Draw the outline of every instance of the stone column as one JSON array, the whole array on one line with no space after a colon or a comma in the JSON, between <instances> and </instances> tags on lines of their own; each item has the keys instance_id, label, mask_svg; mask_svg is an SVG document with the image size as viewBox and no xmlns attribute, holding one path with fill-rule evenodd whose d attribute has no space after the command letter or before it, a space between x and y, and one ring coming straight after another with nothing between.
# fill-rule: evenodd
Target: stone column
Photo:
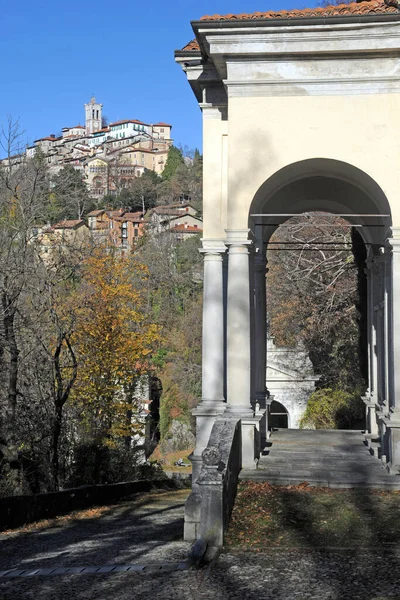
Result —
<instances>
[{"instance_id":1,"label":"stone column","mask_svg":"<svg viewBox=\"0 0 400 600\"><path fill-rule=\"evenodd\" d=\"M224 396L224 307L223 284L223 254L225 250L222 243L217 248L205 248L201 251L204 255L204 281L203 304L202 364L202 400L192 412L196 419L196 447L192 456L193 472L193 482L196 481L197 472L201 464L201 455L208 443L210 433L216 417L224 412L226 407Z\"/></svg>"},{"instance_id":2,"label":"stone column","mask_svg":"<svg viewBox=\"0 0 400 600\"><path fill-rule=\"evenodd\" d=\"M222 242L210 241L204 241L202 252L204 256L203 326L202 345L202 398L199 404L192 412L196 419L196 447L190 458L192 463L192 492L186 501L185 508L184 540L191 541L198 539L201 513L201 495L198 480L202 466L202 453L208 444L212 428L217 417L225 411L224 392L225 361L224 346L224 325L223 256L226 249Z\"/></svg>"},{"instance_id":3,"label":"stone column","mask_svg":"<svg viewBox=\"0 0 400 600\"><path fill-rule=\"evenodd\" d=\"M257 466L260 450L259 424L263 415L254 415L254 409L251 405L252 372L251 365L252 352L251 304L253 297L250 284L249 247L250 243L247 238L248 231L227 231L229 244L228 267L227 300L227 409L224 417L241 418L241 464L244 469L253 469Z\"/></svg>"},{"instance_id":4,"label":"stone column","mask_svg":"<svg viewBox=\"0 0 400 600\"><path fill-rule=\"evenodd\" d=\"M266 304L266 249L265 244L261 243L258 247L253 259L253 307L254 317L253 321L252 342L253 382L252 401L252 405L255 410L255 415L260 418L257 428L260 440L260 449L264 448L268 434L268 422L266 376L266 347L267 343Z\"/></svg>"},{"instance_id":5,"label":"stone column","mask_svg":"<svg viewBox=\"0 0 400 600\"><path fill-rule=\"evenodd\" d=\"M387 250L391 251L391 260L388 267L389 278L388 295L388 301L390 310L388 317L388 337L390 341L388 374L389 376L389 405L388 416L384 420L386 427L386 445L388 453L388 466L389 470L396 473L400 472L400 236L387 240Z\"/></svg>"},{"instance_id":6,"label":"stone column","mask_svg":"<svg viewBox=\"0 0 400 600\"><path fill-rule=\"evenodd\" d=\"M253 411L251 407L251 331L250 306L250 281L248 240L239 241L230 241L228 236L229 253L228 261L227 308L227 412L244 417L253 416Z\"/></svg>"},{"instance_id":7,"label":"stone column","mask_svg":"<svg viewBox=\"0 0 400 600\"><path fill-rule=\"evenodd\" d=\"M383 328L384 326L384 398L385 404L388 408L391 402L390 385L390 372L391 348L392 342L390 330L391 328L390 302L391 268L391 256L386 247L383 257L384 266L383 281L383 297L384 319Z\"/></svg>"},{"instance_id":8,"label":"stone column","mask_svg":"<svg viewBox=\"0 0 400 600\"><path fill-rule=\"evenodd\" d=\"M366 261L366 266L365 273L367 277L367 297L368 319L368 389L364 399L366 407L366 426L371 439L376 439L378 433L378 429L376 415L376 405L378 401L377 394L377 346L376 326L375 311L374 307L375 303L376 281L377 267L373 260L373 256Z\"/></svg>"},{"instance_id":9,"label":"stone column","mask_svg":"<svg viewBox=\"0 0 400 600\"><path fill-rule=\"evenodd\" d=\"M266 263L265 248L263 244L254 257L254 331L253 335L254 357L254 394L253 401L259 404L261 408L265 408L266 390L266 282L265 278L266 274Z\"/></svg>"}]
</instances>

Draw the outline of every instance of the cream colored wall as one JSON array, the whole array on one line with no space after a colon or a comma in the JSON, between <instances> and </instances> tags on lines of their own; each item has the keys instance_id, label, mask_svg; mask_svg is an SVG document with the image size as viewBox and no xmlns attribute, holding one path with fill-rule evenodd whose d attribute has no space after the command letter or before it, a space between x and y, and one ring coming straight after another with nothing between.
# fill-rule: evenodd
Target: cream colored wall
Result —
<instances>
[{"instance_id":1,"label":"cream colored wall","mask_svg":"<svg viewBox=\"0 0 400 600\"><path fill-rule=\"evenodd\" d=\"M204 108L203 113L203 226L204 233L203 239L218 240L224 239L227 226L227 192L228 128L228 122L221 120L220 112L214 109Z\"/></svg>"},{"instance_id":2,"label":"cream colored wall","mask_svg":"<svg viewBox=\"0 0 400 600\"><path fill-rule=\"evenodd\" d=\"M340 160L359 168L375 180L385 193L391 206L394 226L400 227L400 170L399 166L400 150L400 137L397 133L400 127L400 94L378 94L380 95L340 96L241 97L229 98L229 206L227 228L232 229L247 228L249 208L256 191L266 179L285 166L298 161L315 158L324 158ZM222 221L211 222L215 215L221 194L221 169L217 167L221 151L221 139L225 124L204 120L204 133L205 202L204 211L205 235L210 238L221 231ZM223 206L219 212L225 214Z\"/></svg>"}]
</instances>

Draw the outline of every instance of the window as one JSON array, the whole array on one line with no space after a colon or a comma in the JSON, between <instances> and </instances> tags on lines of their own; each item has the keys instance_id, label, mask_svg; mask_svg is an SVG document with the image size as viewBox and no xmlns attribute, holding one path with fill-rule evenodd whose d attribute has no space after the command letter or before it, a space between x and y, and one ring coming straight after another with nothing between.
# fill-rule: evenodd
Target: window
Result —
<instances>
[{"instance_id":1,"label":"window","mask_svg":"<svg viewBox=\"0 0 400 600\"><path fill-rule=\"evenodd\" d=\"M139 235L139 230L136 226L134 229L134 237L138 237Z\"/></svg>"}]
</instances>

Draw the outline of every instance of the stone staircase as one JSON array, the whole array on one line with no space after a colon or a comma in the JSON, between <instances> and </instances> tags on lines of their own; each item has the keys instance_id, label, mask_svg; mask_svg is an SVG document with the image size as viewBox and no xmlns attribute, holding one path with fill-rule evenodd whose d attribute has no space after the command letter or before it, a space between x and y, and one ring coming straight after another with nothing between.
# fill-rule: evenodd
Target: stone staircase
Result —
<instances>
[{"instance_id":1,"label":"stone staircase","mask_svg":"<svg viewBox=\"0 0 400 600\"><path fill-rule=\"evenodd\" d=\"M273 432L262 454L256 470L242 470L239 478L243 480L264 481L277 485L296 485L306 481L312 486L339 488L348 488L361 487L400 490L400 476L389 474L377 458L373 456L364 441L364 435L358 431L336 430L307 430L281 429Z\"/></svg>"}]
</instances>

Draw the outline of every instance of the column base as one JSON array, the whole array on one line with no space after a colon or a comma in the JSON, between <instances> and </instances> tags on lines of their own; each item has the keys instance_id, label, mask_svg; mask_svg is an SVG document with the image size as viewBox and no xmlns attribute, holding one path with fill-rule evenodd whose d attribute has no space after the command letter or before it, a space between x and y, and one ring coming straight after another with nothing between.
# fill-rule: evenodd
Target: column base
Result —
<instances>
[{"instance_id":1,"label":"column base","mask_svg":"<svg viewBox=\"0 0 400 600\"><path fill-rule=\"evenodd\" d=\"M381 417L381 420L384 426L385 433L384 434L384 447L385 449L383 455L386 460L386 469L392 474L400 474L400 413L396 411L397 412L392 412L386 417Z\"/></svg>"},{"instance_id":2,"label":"column base","mask_svg":"<svg viewBox=\"0 0 400 600\"><path fill-rule=\"evenodd\" d=\"M224 413L224 417L229 418L234 418L238 419L243 418L252 418L254 415L254 410L251 405L245 405L239 406L226 404L226 410Z\"/></svg>"},{"instance_id":3,"label":"column base","mask_svg":"<svg viewBox=\"0 0 400 600\"><path fill-rule=\"evenodd\" d=\"M378 424L376 414L376 403L373 397L369 395L361 397L366 407L366 429L368 433L373 437L378 437L379 435Z\"/></svg>"},{"instance_id":4,"label":"column base","mask_svg":"<svg viewBox=\"0 0 400 600\"><path fill-rule=\"evenodd\" d=\"M257 469L261 450L261 434L260 427L267 411L259 411L255 416L248 418L242 418L241 421L242 445L242 468L245 469L253 470Z\"/></svg>"}]
</instances>

